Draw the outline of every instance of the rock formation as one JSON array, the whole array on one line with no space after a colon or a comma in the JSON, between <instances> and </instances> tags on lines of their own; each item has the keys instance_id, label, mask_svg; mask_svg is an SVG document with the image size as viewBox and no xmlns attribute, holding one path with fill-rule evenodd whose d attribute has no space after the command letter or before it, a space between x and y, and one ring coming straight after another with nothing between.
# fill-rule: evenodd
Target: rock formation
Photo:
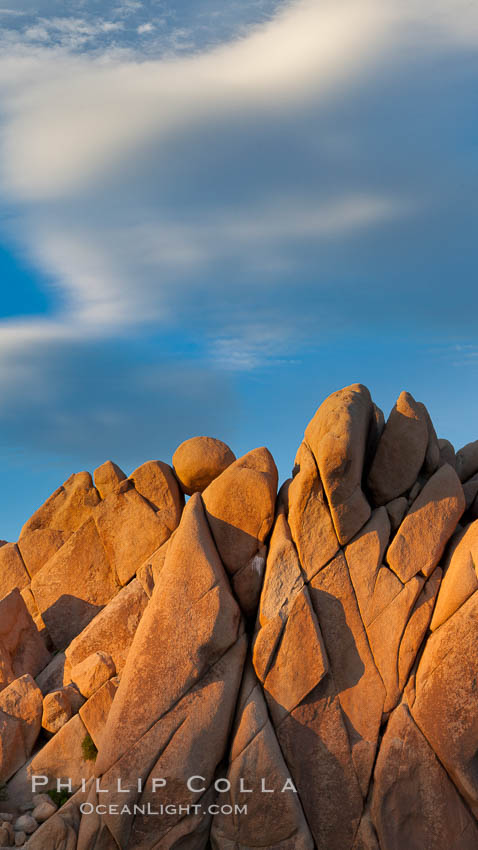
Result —
<instances>
[{"instance_id":1,"label":"rock formation","mask_svg":"<svg viewBox=\"0 0 478 850\"><path fill-rule=\"evenodd\" d=\"M200 436L180 444L171 464L149 460L128 476L109 460L94 472L73 474L24 525L18 543L0 543L0 808L0 847L25 846L33 850L455 850L478 848L478 569L478 440L455 452L448 440L438 439L425 405L402 392L387 421L364 386L352 385L326 398L305 431L292 474L277 493L277 470L268 449L258 448L238 459L222 441Z\"/></svg>"}]
</instances>

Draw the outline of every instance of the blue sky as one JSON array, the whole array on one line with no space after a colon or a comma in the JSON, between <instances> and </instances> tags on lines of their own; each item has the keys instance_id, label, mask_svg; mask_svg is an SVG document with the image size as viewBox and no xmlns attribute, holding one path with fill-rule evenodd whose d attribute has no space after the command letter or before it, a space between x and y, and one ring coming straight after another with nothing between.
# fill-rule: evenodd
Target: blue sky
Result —
<instances>
[{"instance_id":1,"label":"blue sky","mask_svg":"<svg viewBox=\"0 0 478 850\"><path fill-rule=\"evenodd\" d=\"M288 475L306 423L327 393L354 381L364 382L387 414L403 388L427 404L438 432L459 446L478 437L478 289L477 285L478 123L477 119L478 5L467 0L262 0L182 2L18 0L0 9L0 392L0 454L3 478L0 537L15 539L24 520L73 471L93 468L110 456L128 471L148 457L169 460L176 446L187 437L204 432L225 439L238 455L262 443L273 451L282 479Z\"/></svg>"}]
</instances>

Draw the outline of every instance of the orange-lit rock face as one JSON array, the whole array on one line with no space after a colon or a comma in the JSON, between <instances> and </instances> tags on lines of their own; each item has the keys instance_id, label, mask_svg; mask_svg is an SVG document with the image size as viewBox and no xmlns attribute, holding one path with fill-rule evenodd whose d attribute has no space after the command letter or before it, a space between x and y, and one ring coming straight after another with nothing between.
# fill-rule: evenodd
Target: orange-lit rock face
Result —
<instances>
[{"instance_id":1,"label":"orange-lit rock face","mask_svg":"<svg viewBox=\"0 0 478 850\"><path fill-rule=\"evenodd\" d=\"M13 808L30 803L32 775L46 776L42 791L69 776L74 797L57 812L43 799L34 804L46 821L34 828L28 847L68 850L252 850L475 850L478 845L478 736L477 687L478 597L477 442L455 452L449 441L438 439L425 406L402 392L386 423L366 388L358 383L328 396L308 425L296 456L292 478L277 492L277 469L267 448L255 449L237 460L224 442L208 437L191 438L177 449L172 464L149 460L128 476L109 460L94 472L72 475L25 524L18 544L0 544L0 766ZM183 493L193 494L184 508Z\"/></svg>"},{"instance_id":2,"label":"orange-lit rock face","mask_svg":"<svg viewBox=\"0 0 478 850\"><path fill-rule=\"evenodd\" d=\"M237 459L229 447L220 440L207 437L194 437L180 444L173 456L173 468L185 494L191 495L195 492L201 492L229 466Z\"/></svg>"}]
</instances>

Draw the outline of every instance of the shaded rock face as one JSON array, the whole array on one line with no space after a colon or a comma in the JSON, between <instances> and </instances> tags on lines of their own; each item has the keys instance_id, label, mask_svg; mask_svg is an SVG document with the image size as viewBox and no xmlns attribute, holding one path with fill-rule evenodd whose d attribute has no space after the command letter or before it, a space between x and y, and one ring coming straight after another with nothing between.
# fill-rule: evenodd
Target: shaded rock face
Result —
<instances>
[{"instance_id":1,"label":"shaded rock face","mask_svg":"<svg viewBox=\"0 0 478 850\"><path fill-rule=\"evenodd\" d=\"M199 436L179 446L172 464L149 460L128 476L109 460L93 473L74 474L27 522L17 544L0 544L0 776L8 782L9 806L16 816L30 809L32 775L46 776L43 792L68 777L74 796L58 811L45 800L28 847L68 850L473 850L478 846L478 592L478 443L470 443L456 453L448 440L438 439L424 404L402 392L387 421L364 386L355 383L326 398L307 427L295 459L293 474L277 494L277 469L267 448L255 449L239 459L219 440ZM53 659L45 643L59 650Z\"/></svg>"},{"instance_id":2,"label":"shaded rock face","mask_svg":"<svg viewBox=\"0 0 478 850\"><path fill-rule=\"evenodd\" d=\"M22 766L31 753L41 728L42 702L42 693L31 676L26 674L13 682L0 692L0 782L8 779Z\"/></svg>"},{"instance_id":3,"label":"shaded rock face","mask_svg":"<svg viewBox=\"0 0 478 850\"><path fill-rule=\"evenodd\" d=\"M48 664L51 656L48 652L18 589L14 589L0 601L0 691L17 678L28 673L35 676Z\"/></svg>"},{"instance_id":4,"label":"shaded rock face","mask_svg":"<svg viewBox=\"0 0 478 850\"><path fill-rule=\"evenodd\" d=\"M262 547L270 531L273 521L278 479L278 473L272 456L266 448L257 448L233 463L203 491L202 497L207 518L217 550L228 573L232 578L232 583L244 612L249 616L254 615L260 594L265 563Z\"/></svg>"},{"instance_id":5,"label":"shaded rock face","mask_svg":"<svg viewBox=\"0 0 478 850\"><path fill-rule=\"evenodd\" d=\"M403 392L399 397L391 413L377 447L368 478L368 484L376 504L384 504L402 495L414 485L424 462L429 438L428 417L424 405L416 402L411 393Z\"/></svg>"}]
</instances>

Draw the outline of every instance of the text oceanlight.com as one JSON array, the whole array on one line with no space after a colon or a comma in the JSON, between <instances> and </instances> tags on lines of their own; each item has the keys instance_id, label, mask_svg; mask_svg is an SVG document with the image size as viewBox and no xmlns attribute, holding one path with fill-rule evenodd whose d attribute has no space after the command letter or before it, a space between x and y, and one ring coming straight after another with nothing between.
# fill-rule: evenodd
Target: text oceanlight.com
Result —
<instances>
[{"instance_id":1,"label":"text oceanlight.com","mask_svg":"<svg viewBox=\"0 0 478 850\"><path fill-rule=\"evenodd\" d=\"M80 812L86 815L95 813L101 815L137 815L148 816L177 815L184 816L206 814L214 815L218 814L225 815L247 815L247 805L214 804L204 807L199 804L183 804L179 805L169 804L154 807L149 803L144 805L136 804L132 805L124 804L100 804L96 805L87 802L80 805Z\"/></svg>"}]
</instances>

